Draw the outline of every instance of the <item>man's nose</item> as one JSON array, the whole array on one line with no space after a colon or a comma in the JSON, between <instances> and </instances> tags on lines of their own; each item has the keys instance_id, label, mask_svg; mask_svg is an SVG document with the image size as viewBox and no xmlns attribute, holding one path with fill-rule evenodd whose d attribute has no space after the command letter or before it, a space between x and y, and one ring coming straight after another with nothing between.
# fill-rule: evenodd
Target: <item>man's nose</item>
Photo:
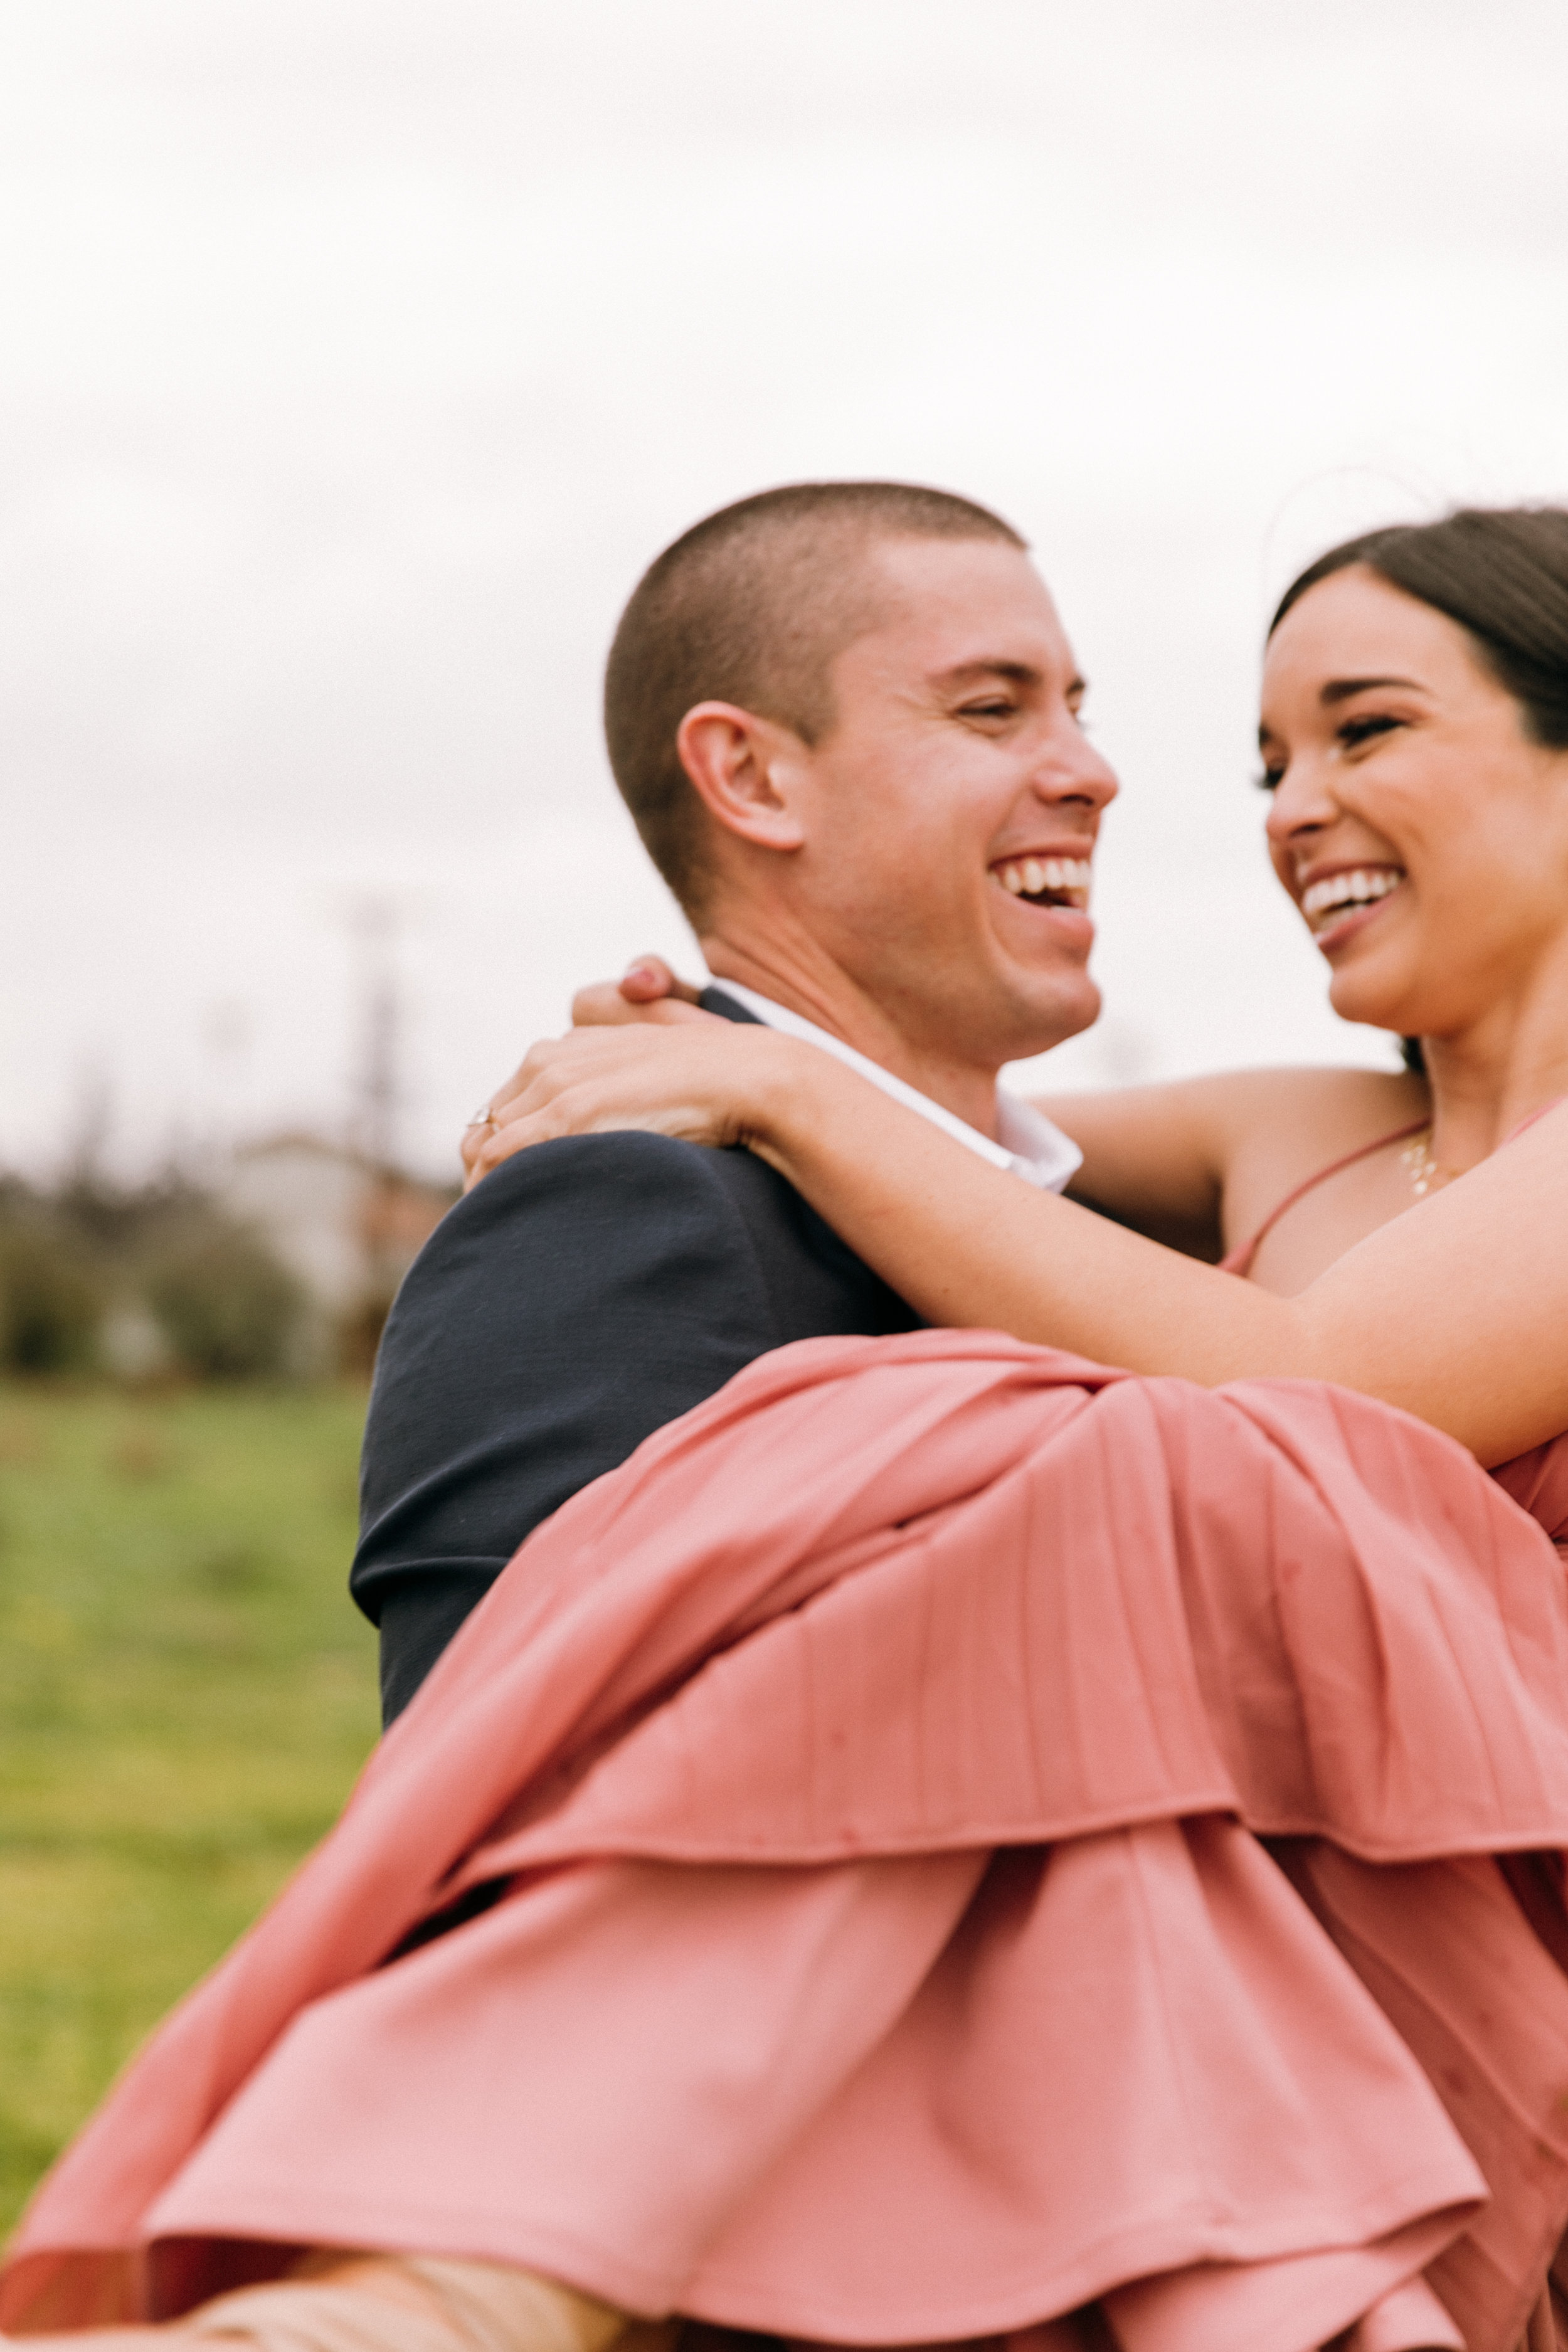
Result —
<instances>
[{"instance_id":1,"label":"man's nose","mask_svg":"<svg viewBox=\"0 0 1568 2352\"><path fill-rule=\"evenodd\" d=\"M1097 751L1076 719L1068 719L1063 726L1054 729L1034 766L1031 782L1036 793L1048 804L1077 802L1098 810L1105 807L1120 793L1119 780L1107 761Z\"/></svg>"}]
</instances>

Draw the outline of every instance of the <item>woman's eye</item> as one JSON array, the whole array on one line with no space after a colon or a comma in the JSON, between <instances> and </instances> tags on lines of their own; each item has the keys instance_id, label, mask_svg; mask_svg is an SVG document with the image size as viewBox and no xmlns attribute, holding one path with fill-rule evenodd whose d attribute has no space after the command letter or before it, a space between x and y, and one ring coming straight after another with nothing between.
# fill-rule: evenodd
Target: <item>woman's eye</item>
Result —
<instances>
[{"instance_id":1,"label":"woman's eye","mask_svg":"<svg viewBox=\"0 0 1568 2352\"><path fill-rule=\"evenodd\" d=\"M1284 778L1285 769L1283 765L1266 766L1253 779L1255 787L1262 791L1271 793L1278 789Z\"/></svg>"},{"instance_id":2,"label":"woman's eye","mask_svg":"<svg viewBox=\"0 0 1568 2352\"><path fill-rule=\"evenodd\" d=\"M1404 723L1391 715L1378 714L1346 720L1336 731L1337 740L1349 750L1372 738L1393 730Z\"/></svg>"}]
</instances>

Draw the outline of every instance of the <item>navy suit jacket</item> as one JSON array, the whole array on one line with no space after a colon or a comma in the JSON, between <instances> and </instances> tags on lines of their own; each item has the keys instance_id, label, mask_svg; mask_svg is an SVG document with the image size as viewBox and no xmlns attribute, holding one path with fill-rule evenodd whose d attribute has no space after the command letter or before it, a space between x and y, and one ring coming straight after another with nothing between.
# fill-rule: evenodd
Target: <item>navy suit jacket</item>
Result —
<instances>
[{"instance_id":1,"label":"navy suit jacket","mask_svg":"<svg viewBox=\"0 0 1568 2352\"><path fill-rule=\"evenodd\" d=\"M622 1463L649 1433L706 1399L763 1352L804 1337L903 1331L921 1318L857 1257L781 1176L746 1150L714 1150L636 1131L550 1141L507 1160L448 1213L405 1277L388 1320L376 1367L363 1454L361 1538L350 1580L355 1601L380 1629L384 1711L388 1721L405 1706L452 1635L531 1530L588 1483ZM708 1009L742 1022L753 1017L714 990L701 999Z\"/></svg>"}]
</instances>

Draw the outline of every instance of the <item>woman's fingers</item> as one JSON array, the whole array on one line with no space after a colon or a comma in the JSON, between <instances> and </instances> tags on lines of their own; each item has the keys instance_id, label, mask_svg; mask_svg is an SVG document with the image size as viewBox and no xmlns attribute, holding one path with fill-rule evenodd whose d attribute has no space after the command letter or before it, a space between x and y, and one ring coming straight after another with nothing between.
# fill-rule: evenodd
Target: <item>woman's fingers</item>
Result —
<instances>
[{"instance_id":1,"label":"woman's fingers","mask_svg":"<svg viewBox=\"0 0 1568 2352\"><path fill-rule=\"evenodd\" d=\"M594 983L575 993L572 1009L574 1033L598 1032L621 1026L637 1027L681 1025L731 1026L699 1007L697 988L677 977L661 958L648 954L637 959L620 982ZM468 1189L491 1167L531 1141L549 1139L552 1133L590 1131L581 1126L543 1132L535 1124L536 1105L519 1108L545 1065L549 1051L571 1041L552 1040L533 1047L513 1076L496 1090L465 1131L458 1147ZM515 1136L508 1150L496 1150L496 1138L504 1131ZM618 1123L634 1126L638 1121L628 1116ZM666 1125L659 1131L678 1131Z\"/></svg>"},{"instance_id":2,"label":"woman's fingers","mask_svg":"<svg viewBox=\"0 0 1568 2352\"><path fill-rule=\"evenodd\" d=\"M574 1063L580 1077L586 1063L619 1043L613 1034L601 1031L574 1031L564 1038L535 1042L510 1079L490 1097L484 1118L467 1129L460 1151L466 1170L464 1191L468 1191L496 1166L534 1143L551 1140L567 1133L586 1131L562 1109L562 1097L572 1087ZM580 1100L574 1108L579 1120L592 1109Z\"/></svg>"},{"instance_id":3,"label":"woman's fingers","mask_svg":"<svg viewBox=\"0 0 1568 2352\"><path fill-rule=\"evenodd\" d=\"M630 1001L622 992L622 982L605 981L588 985L577 991L572 999L571 1016L574 1027L601 1026L630 1024L647 1019L658 1005Z\"/></svg>"},{"instance_id":4,"label":"woman's fingers","mask_svg":"<svg viewBox=\"0 0 1568 2352\"><path fill-rule=\"evenodd\" d=\"M630 1003L646 1003L663 998L674 999L694 1005L699 1003L701 991L699 987L679 978L665 961L653 953L637 957L628 967L618 984L621 994Z\"/></svg>"},{"instance_id":5,"label":"woman's fingers","mask_svg":"<svg viewBox=\"0 0 1568 2352\"><path fill-rule=\"evenodd\" d=\"M680 998L664 997L643 1003L629 1003L622 993L620 983L595 983L577 992L572 1002L573 1026L582 1028L626 1025L668 1024L713 1021L720 1018Z\"/></svg>"},{"instance_id":6,"label":"woman's fingers","mask_svg":"<svg viewBox=\"0 0 1568 2352\"><path fill-rule=\"evenodd\" d=\"M677 977L660 957L649 955L637 958L618 982L593 983L578 992L573 1000L573 1023L577 1027L611 1025L639 1021L671 1022L710 1017L699 1012L699 989Z\"/></svg>"},{"instance_id":7,"label":"woman's fingers","mask_svg":"<svg viewBox=\"0 0 1568 2352\"><path fill-rule=\"evenodd\" d=\"M464 1171L464 1191L468 1190L470 1180L474 1179L479 1152L484 1133L489 1132L488 1124L482 1126L479 1116L465 1129L459 1142L459 1157Z\"/></svg>"},{"instance_id":8,"label":"woman's fingers","mask_svg":"<svg viewBox=\"0 0 1568 2352\"><path fill-rule=\"evenodd\" d=\"M619 992L628 1003L643 1003L671 996L686 996L689 1001L695 1002L697 992L679 982L669 966L658 956L650 954L638 957L627 968L619 983Z\"/></svg>"},{"instance_id":9,"label":"woman's fingers","mask_svg":"<svg viewBox=\"0 0 1568 2352\"><path fill-rule=\"evenodd\" d=\"M502 1085L496 1088L465 1129L459 1144L459 1154L467 1172L466 1190L494 1162L486 1156L489 1145L547 1063L549 1050L566 1042L559 1039L540 1041L532 1046L519 1067Z\"/></svg>"},{"instance_id":10,"label":"woman's fingers","mask_svg":"<svg viewBox=\"0 0 1568 2352\"><path fill-rule=\"evenodd\" d=\"M637 1129L698 1143L726 1143L735 1139L743 1122L739 1103L745 1086L737 1055L747 1065L776 1042L768 1032L739 1034L733 1024L708 1019L675 1031L646 1025L581 1029L533 1046L507 1088L491 1100L489 1119L467 1132L463 1149L468 1190L517 1151L565 1136Z\"/></svg>"},{"instance_id":11,"label":"woman's fingers","mask_svg":"<svg viewBox=\"0 0 1568 2352\"><path fill-rule=\"evenodd\" d=\"M471 1157L465 1150L465 1193L472 1189L504 1160L533 1144L552 1140L572 1130L563 1126L558 1116L550 1106L537 1113L520 1115L489 1129Z\"/></svg>"}]
</instances>

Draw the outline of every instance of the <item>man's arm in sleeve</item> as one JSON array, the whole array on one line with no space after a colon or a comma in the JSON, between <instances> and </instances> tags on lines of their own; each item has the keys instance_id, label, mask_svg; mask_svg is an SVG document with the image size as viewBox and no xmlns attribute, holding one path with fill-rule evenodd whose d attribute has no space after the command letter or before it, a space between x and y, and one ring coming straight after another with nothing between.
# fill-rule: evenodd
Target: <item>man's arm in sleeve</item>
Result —
<instances>
[{"instance_id":1,"label":"man's arm in sleeve","mask_svg":"<svg viewBox=\"0 0 1568 2352\"><path fill-rule=\"evenodd\" d=\"M387 1323L373 1389L362 1469L362 1537L350 1583L357 1601L381 1628L383 1706L390 1721L531 1528L592 1480L623 1462L647 1435L717 1391L735 1371L798 1330L781 1327L776 1275L758 1249L757 1184L786 1186L748 1154L720 1153L650 1135L623 1133L552 1141L505 1161L448 1213L407 1276Z\"/></svg>"}]
</instances>

